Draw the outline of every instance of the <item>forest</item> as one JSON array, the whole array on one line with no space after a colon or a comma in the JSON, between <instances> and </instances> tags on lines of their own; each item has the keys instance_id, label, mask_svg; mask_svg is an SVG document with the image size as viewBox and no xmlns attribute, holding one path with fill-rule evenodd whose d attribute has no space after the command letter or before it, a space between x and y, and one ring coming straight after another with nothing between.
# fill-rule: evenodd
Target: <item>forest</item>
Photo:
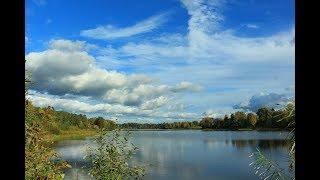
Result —
<instances>
[{"instance_id":1,"label":"forest","mask_svg":"<svg viewBox=\"0 0 320 180\"><path fill-rule=\"evenodd\" d=\"M90 118L82 114L78 114L62 111L57 111L51 106L43 108L33 106L30 101L26 101L26 123L37 123L44 130L49 133L58 135L65 131L88 130L93 130L102 128L111 130L116 128L125 129L222 129L227 130L250 129L286 129L290 123L294 121L295 116L290 116L290 118L286 118L294 107L292 104L288 104L284 109L277 110L265 107L261 108L255 113L247 113L239 111L231 114L230 116L226 115L222 118L204 117L199 121L183 121L168 123L170 122L158 123L128 123L118 124L111 120L106 119L102 117L92 117Z\"/></svg>"},{"instance_id":2,"label":"forest","mask_svg":"<svg viewBox=\"0 0 320 180\"><path fill-rule=\"evenodd\" d=\"M37 124L41 129L49 134L56 134L56 135L60 134L64 131L79 130L92 130L105 128L111 130L116 128L117 124L113 121L99 117L89 118L85 115L81 114L76 114L64 111L57 111L52 107L50 106L42 108L34 106L31 102L27 100L26 103L26 111L25 115L27 124Z\"/></svg>"},{"instance_id":3,"label":"forest","mask_svg":"<svg viewBox=\"0 0 320 180\"><path fill-rule=\"evenodd\" d=\"M117 125L121 128L126 129L221 129L228 130L251 129L280 129L278 130L291 129L289 124L295 120L295 116L288 117L294 108L293 104L288 104L285 109L276 110L272 108L264 107L260 108L256 113L247 113L240 111L231 114L230 116L226 115L222 118L204 117L199 121L186 121L167 123L169 122L155 124L153 123L125 123Z\"/></svg>"},{"instance_id":4,"label":"forest","mask_svg":"<svg viewBox=\"0 0 320 180\"><path fill-rule=\"evenodd\" d=\"M62 111L57 111L51 106L43 108L33 106L30 101L27 101L26 110L26 123L32 123L30 122L38 123L43 129L49 133L59 135L62 131L77 130L91 130L104 128L112 130L117 128L124 129L223 129L227 130L248 129L287 129L290 122L294 121L295 116L290 116L290 118L286 118L294 107L292 104L288 104L285 109L276 110L272 108L262 107L255 113L247 113L240 111L231 114L230 116L226 115L222 118L204 117L199 121L196 120L192 121L183 121L168 123L170 122L158 123L126 123L118 124L111 120L106 119L102 117L92 117L90 118L82 114L78 114ZM44 115L46 120L41 121Z\"/></svg>"}]
</instances>

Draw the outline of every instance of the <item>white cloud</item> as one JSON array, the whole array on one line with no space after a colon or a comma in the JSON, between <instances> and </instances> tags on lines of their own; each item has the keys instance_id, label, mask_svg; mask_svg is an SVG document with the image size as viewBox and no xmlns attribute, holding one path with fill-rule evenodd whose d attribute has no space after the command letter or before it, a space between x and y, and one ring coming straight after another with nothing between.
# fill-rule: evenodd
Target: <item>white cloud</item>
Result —
<instances>
[{"instance_id":1,"label":"white cloud","mask_svg":"<svg viewBox=\"0 0 320 180\"><path fill-rule=\"evenodd\" d=\"M111 62L115 67L128 66L133 66L137 67L142 66L147 66L153 68L161 68L161 66L174 65L181 63L184 63L192 65L202 63L226 63L229 61L236 63L240 63L271 62L281 64L294 64L294 54L295 48L293 38L294 40L295 32L293 28L292 30L285 31L266 37L238 37L231 31L220 31L213 34L208 34L201 31L189 31L185 42L177 44L175 41L163 43L163 42L154 41L135 43L130 42L125 45L118 48L109 47L104 49L100 53L99 59L107 63ZM128 59L125 61L122 59Z\"/></svg>"},{"instance_id":2,"label":"white cloud","mask_svg":"<svg viewBox=\"0 0 320 180\"><path fill-rule=\"evenodd\" d=\"M116 113L125 113L129 114L134 113L138 113L138 109L133 107L119 105L101 104L91 104L84 102L76 100L71 99L67 99L56 97L51 97L47 95L39 93L34 94L36 95L28 95L28 99L29 99L37 106L44 107L49 105L59 109L63 109L68 111L80 113L90 113L94 112L109 113L111 114Z\"/></svg>"},{"instance_id":3,"label":"white cloud","mask_svg":"<svg viewBox=\"0 0 320 180\"><path fill-rule=\"evenodd\" d=\"M220 118L222 118L226 115L228 115L234 111L235 110L229 109L209 109L205 111L202 115L204 117Z\"/></svg>"},{"instance_id":4,"label":"white cloud","mask_svg":"<svg viewBox=\"0 0 320 180\"><path fill-rule=\"evenodd\" d=\"M237 109L249 110L255 112L260 108L263 107L277 108L281 108L289 103L293 101L293 97L288 97L284 94L270 93L267 94L262 93L252 96L248 102L245 102L235 105L234 108Z\"/></svg>"},{"instance_id":5,"label":"white cloud","mask_svg":"<svg viewBox=\"0 0 320 180\"><path fill-rule=\"evenodd\" d=\"M167 14L163 13L164 14L160 14L153 16L152 16L147 19L137 23L135 25L128 27L120 28L112 26L113 25L100 26L94 29L83 30L80 34L83 36L96 39L102 39L106 40L119 38L128 37L139 34L149 32L157 28L165 22Z\"/></svg>"},{"instance_id":6,"label":"white cloud","mask_svg":"<svg viewBox=\"0 0 320 180\"><path fill-rule=\"evenodd\" d=\"M87 53L82 51L63 52L63 51L56 49L51 49L41 52L32 52L26 55L27 62L26 65L26 69L33 73L33 77L38 78L43 78L47 79L52 78L61 78L67 75L74 75L81 74L89 70L92 65L94 58Z\"/></svg>"},{"instance_id":7,"label":"white cloud","mask_svg":"<svg viewBox=\"0 0 320 180\"><path fill-rule=\"evenodd\" d=\"M26 67L27 71L32 74L31 78L34 83L31 88L38 91L62 96L67 94L76 95L87 96L98 99L101 99L109 103L130 106L140 106L142 103L146 109L157 108L164 104L164 98L160 96L166 96L175 93L180 93L189 91L194 92L200 90L200 86L184 81L174 86L164 85L155 85L152 79L142 74L127 74L114 71L109 71L101 68L95 64L96 59L85 51L93 46L82 41L73 41L61 40L53 40L49 42L49 49L41 52L32 52L26 55L27 62Z\"/></svg>"},{"instance_id":8,"label":"white cloud","mask_svg":"<svg viewBox=\"0 0 320 180\"><path fill-rule=\"evenodd\" d=\"M68 93L92 95L104 94L108 89L124 87L130 85L137 85L150 82L150 78L137 74L127 75L113 71L109 71L102 69L95 65L95 58L87 53L84 49L87 49L88 45L84 42L78 41L54 40L49 42L49 49L41 52L32 52L26 55L27 62L26 64L26 68L32 75L32 79L35 83L33 87L39 90L44 90L54 94L63 94Z\"/></svg>"},{"instance_id":9,"label":"white cloud","mask_svg":"<svg viewBox=\"0 0 320 180\"><path fill-rule=\"evenodd\" d=\"M128 92L130 91L126 89L113 89L109 91L108 91L104 97L104 99L105 99L112 103L118 103L128 105L132 105L136 106L140 104L141 103L141 99L139 95L132 93Z\"/></svg>"},{"instance_id":10,"label":"white cloud","mask_svg":"<svg viewBox=\"0 0 320 180\"><path fill-rule=\"evenodd\" d=\"M144 57L145 58L149 56L150 56L149 59L153 59L159 57L174 57L178 58L181 57L185 57L185 50L186 50L185 46L171 46L159 44L144 43L144 44L129 43L119 49L119 51L125 53L126 56Z\"/></svg>"},{"instance_id":11,"label":"white cloud","mask_svg":"<svg viewBox=\"0 0 320 180\"><path fill-rule=\"evenodd\" d=\"M245 25L247 28L254 29L258 29L260 27L258 25L254 24L247 24Z\"/></svg>"},{"instance_id":12,"label":"white cloud","mask_svg":"<svg viewBox=\"0 0 320 180\"><path fill-rule=\"evenodd\" d=\"M191 106L181 103L173 102L169 102L171 103L167 106L168 110L173 111L183 111L187 108Z\"/></svg>"},{"instance_id":13,"label":"white cloud","mask_svg":"<svg viewBox=\"0 0 320 180\"><path fill-rule=\"evenodd\" d=\"M219 11L223 3L223 1L219 0L207 0L209 1L201 0L181 0L182 4L186 7L187 10L189 15L191 16L188 22L189 30L192 33L190 34L195 33L198 31L209 33L218 29L219 29L220 23L223 19L222 15Z\"/></svg>"},{"instance_id":14,"label":"white cloud","mask_svg":"<svg viewBox=\"0 0 320 180\"><path fill-rule=\"evenodd\" d=\"M163 96L161 96L154 99L150 100L144 102L141 106L142 109L155 109L160 107L163 106L163 105L168 103L168 98Z\"/></svg>"},{"instance_id":15,"label":"white cloud","mask_svg":"<svg viewBox=\"0 0 320 180\"><path fill-rule=\"evenodd\" d=\"M294 58L295 46L294 42L295 32L294 28L266 36L238 36L233 29L223 29L224 18L222 12L225 1L211 0L181 0L189 15L187 34L162 34L155 37L138 40L121 45L114 46L110 45L104 48L91 45L83 41L54 40L49 43L49 49L45 51L29 53L26 57L32 59L27 64L38 84L33 87L37 90L45 90L52 94L64 95L66 93L93 97L102 100L104 105L93 105L86 103L90 112L94 111L90 106L105 112L105 106L130 107L134 118L140 113L142 118L146 117L179 118L183 117L194 118L199 113L181 112L192 106L191 112L205 112L209 115L227 114L233 111L232 106L237 103L249 99L252 95L262 91L282 93L276 90L285 87L294 86ZM166 15L160 14L129 27L117 27L109 25L82 31L80 35L97 39L111 39L134 36L141 33L150 32L166 21ZM134 72L143 72L144 74L131 74L119 73L123 69L131 69ZM98 56L94 57L88 53L92 48L98 50ZM246 24L246 28L259 28L254 24ZM191 96L185 92L194 92L204 90ZM83 103L79 108L86 107Z\"/></svg>"},{"instance_id":16,"label":"white cloud","mask_svg":"<svg viewBox=\"0 0 320 180\"><path fill-rule=\"evenodd\" d=\"M198 85L196 85L190 82L184 81L182 82L181 82L174 87L173 86L172 91L176 92L188 90L194 91L198 91L202 90L202 87Z\"/></svg>"},{"instance_id":17,"label":"white cloud","mask_svg":"<svg viewBox=\"0 0 320 180\"><path fill-rule=\"evenodd\" d=\"M123 104L125 105L129 105L138 106L142 104L142 106L150 108L151 107L157 107L149 105L152 103L158 103L159 101L164 102L165 99L161 96L166 95L170 95L174 93L178 93L190 91L193 92L200 91L201 87L198 85L193 84L189 82L184 81L174 86L162 85L141 84L133 88L119 89L113 89L109 91L105 94L104 98L110 102ZM157 98L156 102L155 101Z\"/></svg>"},{"instance_id":18,"label":"white cloud","mask_svg":"<svg viewBox=\"0 0 320 180\"><path fill-rule=\"evenodd\" d=\"M49 48L52 49L56 49L62 51L87 51L98 48L96 45L90 44L85 41L74 41L62 39L54 39L49 41Z\"/></svg>"},{"instance_id":19,"label":"white cloud","mask_svg":"<svg viewBox=\"0 0 320 180\"><path fill-rule=\"evenodd\" d=\"M147 109L137 107L125 106L118 104L112 104L104 103L92 104L74 99L68 99L50 95L40 93L36 92L32 92L34 93L27 95L27 99L28 99L35 105L41 107L51 106L58 110L64 110L75 113L95 113L107 117L119 117L124 118L128 117L130 119L131 116L158 118L185 119L192 119L197 117L197 113L175 112L171 112L165 111L155 110L155 108L145 108ZM147 106L155 105L154 106L160 105L167 98L162 97L154 101L155 104L151 103Z\"/></svg>"},{"instance_id":20,"label":"white cloud","mask_svg":"<svg viewBox=\"0 0 320 180\"><path fill-rule=\"evenodd\" d=\"M191 59L197 59L202 58L209 59L216 62L217 60L222 61L230 60L237 61L235 60L248 61L267 61L274 60L279 61L283 59L289 59L286 57L293 57L294 52L294 48L290 42L294 36L294 29L268 37L260 37L255 38L249 37L241 37L235 36L231 30L220 30L219 26L223 19L220 11L221 11L224 1L214 1L198 0L194 1L188 0L182 0L182 2L186 7L191 16L188 22L189 24L189 31L188 35L189 43L189 48L188 52Z\"/></svg>"},{"instance_id":21,"label":"white cloud","mask_svg":"<svg viewBox=\"0 0 320 180\"><path fill-rule=\"evenodd\" d=\"M122 46L115 48L110 46L101 51L98 59L106 64L113 64L112 68L121 69L122 67L131 68L137 71L144 71L149 70L148 75L168 83L173 83L179 81L186 81L195 82L202 85L207 92L205 93L195 94L191 97L185 97L179 101L191 103L206 109L211 108L218 109L219 106L230 106L229 111L232 111L232 105L243 100L248 96L263 91L274 92L284 87L294 85L294 58L295 46L294 42L295 32L294 28L276 33L272 35L255 37L249 36L236 36L237 33L229 29L222 29L221 23L225 20L222 14L224 1L216 1L196 0L194 1L182 0L183 5L187 10L190 17L188 23L188 32L186 35L178 34L165 34L146 40L135 42L130 42ZM215 91L225 91L225 93L220 93Z\"/></svg>"}]
</instances>

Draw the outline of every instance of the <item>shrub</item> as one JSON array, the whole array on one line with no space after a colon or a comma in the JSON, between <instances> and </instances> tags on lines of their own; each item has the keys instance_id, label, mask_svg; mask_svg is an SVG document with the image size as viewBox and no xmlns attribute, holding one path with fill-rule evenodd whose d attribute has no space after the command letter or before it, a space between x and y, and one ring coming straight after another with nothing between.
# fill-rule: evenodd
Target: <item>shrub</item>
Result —
<instances>
[{"instance_id":1,"label":"shrub","mask_svg":"<svg viewBox=\"0 0 320 180\"><path fill-rule=\"evenodd\" d=\"M67 168L68 164L58 159L56 152L50 148L44 145L44 142L42 138L43 132L38 124L34 123L29 124L25 124L26 128L25 156L25 179L29 180L40 179L40 180L45 179L56 180L63 179L64 175L62 171L63 168ZM54 159L57 159L57 162L53 162Z\"/></svg>"},{"instance_id":2,"label":"shrub","mask_svg":"<svg viewBox=\"0 0 320 180\"><path fill-rule=\"evenodd\" d=\"M115 179L122 179L133 178L138 179L144 176L144 168L137 166L133 166L129 165L129 161L134 153L138 149L133 144L129 143L128 139L129 133L124 134L126 135L121 135L119 131L115 130L111 132L105 130L101 130L100 135L93 140L98 146L94 148L88 148L87 154L85 158L90 164L89 169L89 173L98 180Z\"/></svg>"}]
</instances>

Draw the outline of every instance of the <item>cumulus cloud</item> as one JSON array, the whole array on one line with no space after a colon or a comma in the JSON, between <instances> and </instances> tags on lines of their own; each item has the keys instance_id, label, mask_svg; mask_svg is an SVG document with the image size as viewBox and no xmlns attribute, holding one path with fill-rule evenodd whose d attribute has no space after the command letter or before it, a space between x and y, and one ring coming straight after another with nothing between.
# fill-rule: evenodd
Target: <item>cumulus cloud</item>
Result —
<instances>
[{"instance_id":1,"label":"cumulus cloud","mask_svg":"<svg viewBox=\"0 0 320 180\"><path fill-rule=\"evenodd\" d=\"M27 98L31 101L37 106L42 107L51 106L59 110L64 110L75 113L97 113L103 115L107 117L122 116L130 116L160 118L170 118L174 119L178 118L183 119L191 119L196 117L198 115L195 113L177 112L159 111L149 107L154 106L159 107L163 101L167 101L165 97L162 97L155 100L146 102L145 106L141 108L137 107L126 106L118 104L99 103L93 104L82 101L75 99L69 99L37 92L33 93L28 95Z\"/></svg>"},{"instance_id":2,"label":"cumulus cloud","mask_svg":"<svg viewBox=\"0 0 320 180\"><path fill-rule=\"evenodd\" d=\"M160 96L160 97L146 101L141 105L141 108L144 109L155 109L160 107L167 103L168 103L168 98L163 96Z\"/></svg>"},{"instance_id":3,"label":"cumulus cloud","mask_svg":"<svg viewBox=\"0 0 320 180\"><path fill-rule=\"evenodd\" d=\"M152 103L155 103L155 98L158 103L160 99L163 103L164 98L161 98L164 95L169 95L174 93L178 93L190 91L193 92L199 91L203 88L202 87L198 85L196 85L190 82L188 82L184 81L174 86L162 85L141 84L132 89L126 88L128 89L114 89L107 92L104 97L106 99L110 102L120 103L126 105L138 106L142 104L145 100L151 99L151 101L147 101L150 103L144 103L143 107L154 107L156 106L151 106L148 104Z\"/></svg>"},{"instance_id":4,"label":"cumulus cloud","mask_svg":"<svg viewBox=\"0 0 320 180\"><path fill-rule=\"evenodd\" d=\"M294 28L281 31L272 35L258 37L246 36L238 36L233 29L223 29L222 23L226 20L222 14L224 1L218 0L180 0L189 15L187 34L163 34L142 40L140 39L116 46L96 47L83 41L53 40L49 43L49 49L41 52L34 52L27 54L27 69L32 72L32 78L36 81L32 88L39 91L61 96L67 94L93 97L102 101L102 104L79 104L79 108L88 109L88 112L93 112L97 109L106 113L105 107L116 105L120 108L131 108L131 115L144 114L140 116L170 118L195 117L197 113L179 112L185 110L184 103L195 104L198 112L208 108L207 115L227 114L235 109L230 109L220 112L218 107L227 106L231 108L235 103L240 102L247 96L263 91L273 92L277 89L292 85L293 81L295 32ZM117 27L109 25L81 31L81 35L86 37L107 40L131 36L152 31L157 28L166 21L166 14L161 14L152 17L128 27ZM257 95L245 103L239 104L233 107L254 110L259 106L267 101L276 101L285 97L267 94L270 97L259 97L264 95ZM120 73L121 68L131 69L135 72L143 72L146 74L130 74ZM182 93L199 91L204 89L207 91L195 96L189 96ZM98 49L98 56L94 57L88 53L93 49ZM170 102L173 96L179 96L179 102ZM154 79L165 81L165 84L155 84ZM66 103L61 99L56 105ZM247 28L255 28L254 26L247 24ZM166 106L168 111L162 111ZM116 112L119 116L122 112ZM68 108L72 107L71 102Z\"/></svg>"},{"instance_id":5,"label":"cumulus cloud","mask_svg":"<svg viewBox=\"0 0 320 180\"><path fill-rule=\"evenodd\" d=\"M83 30L80 34L83 36L96 39L102 39L106 40L120 38L128 37L139 34L149 32L157 28L165 22L167 14L163 13L164 14L160 14L150 17L147 19L137 23L134 25L129 27L119 28L111 25L101 26L98 27L94 29Z\"/></svg>"},{"instance_id":6,"label":"cumulus cloud","mask_svg":"<svg viewBox=\"0 0 320 180\"><path fill-rule=\"evenodd\" d=\"M142 101L141 97L137 94L135 94L128 91L130 90L124 89L112 89L105 94L104 99L105 99L112 103L118 103L122 104L127 105L137 106L142 103Z\"/></svg>"},{"instance_id":7,"label":"cumulus cloud","mask_svg":"<svg viewBox=\"0 0 320 180\"><path fill-rule=\"evenodd\" d=\"M74 41L63 39L54 39L49 41L49 47L50 49L54 49L62 51L87 51L98 48L96 45L90 44L85 41Z\"/></svg>"},{"instance_id":8,"label":"cumulus cloud","mask_svg":"<svg viewBox=\"0 0 320 180\"><path fill-rule=\"evenodd\" d=\"M294 83L293 69L294 65L294 55L295 47L294 43L295 31L294 27L266 36L237 36L237 33L231 29L225 29L221 26L225 19L222 12L226 1L216 0L181 0L183 7L185 7L190 17L188 21L188 31L186 35L178 34L163 34L147 41L131 42L119 47L114 47L110 46L101 51L99 59L107 64L114 64L113 68L129 67L139 71L141 66L142 67L153 71L152 75L163 79L185 79L205 85L206 89L214 90L223 87L226 89L235 89L231 92L224 93L226 97L218 97L217 93L208 93L201 95L207 99L214 99L213 97L220 99L221 103L225 103L232 107L235 102L245 98L248 94L252 94L267 89L271 92L275 90ZM137 96L128 95L130 100L135 99L136 104L142 103ZM247 24L247 28L257 28L256 24ZM166 91L168 91L168 87L161 87ZM262 88L261 82L265 82ZM217 102L211 102L217 106ZM237 97L233 96L237 93Z\"/></svg>"},{"instance_id":9,"label":"cumulus cloud","mask_svg":"<svg viewBox=\"0 0 320 180\"><path fill-rule=\"evenodd\" d=\"M287 97L286 95L282 94L272 93L266 94L260 93L262 94L252 96L249 101L250 102L245 103L241 103L234 106L234 109L240 109L247 110L255 112L260 108L263 107L278 108L282 107L287 104L293 101L293 97Z\"/></svg>"},{"instance_id":10,"label":"cumulus cloud","mask_svg":"<svg viewBox=\"0 0 320 180\"><path fill-rule=\"evenodd\" d=\"M31 100L35 105L42 107L49 106L49 105L54 107L58 109L62 109L73 112L82 113L91 113L95 112L108 113L112 114L115 113L124 113L128 114L133 113L138 113L138 109L136 108L126 106L118 105L111 105L106 103L102 104L91 104L84 102L72 99L68 99L57 97L52 96L39 93L34 94L36 95L28 95L28 97L27 98Z\"/></svg>"},{"instance_id":11,"label":"cumulus cloud","mask_svg":"<svg viewBox=\"0 0 320 180\"><path fill-rule=\"evenodd\" d=\"M61 94L70 93L92 95L102 95L108 90L125 86L139 84L148 83L151 79L145 76L136 74L128 75L113 71L109 71L102 69L95 65L95 58L84 51L88 46L86 43L78 41L58 40L54 40L49 42L49 49L41 52L32 52L26 55L27 62L26 64L26 68L32 75L32 80L35 82L33 88L47 91L53 94Z\"/></svg>"},{"instance_id":12,"label":"cumulus cloud","mask_svg":"<svg viewBox=\"0 0 320 180\"><path fill-rule=\"evenodd\" d=\"M61 40L51 40L49 43L49 49L41 52L32 52L26 55L27 62L26 67L27 71L31 74L31 78L33 82L31 89L41 92L46 92L53 95L63 96L67 94L83 96L88 96L96 99L100 99L111 104L129 106L141 106L145 109L157 108L163 105L167 102L166 96L175 93L180 93L189 91L194 92L199 91L201 87L190 82L185 81L181 82L174 86L164 85L154 85L152 79L142 74L127 74L114 71L109 71L99 67L95 64L96 59L87 52L93 46L83 41L74 41L59 39Z\"/></svg>"},{"instance_id":13,"label":"cumulus cloud","mask_svg":"<svg viewBox=\"0 0 320 180\"><path fill-rule=\"evenodd\" d=\"M37 84L43 84L42 79L46 80L47 82L54 81L61 78L71 75L78 75L88 71L92 65L94 58L87 53L78 51L66 52L61 51L57 49L51 49L41 52L32 52L26 55L27 62L26 65L26 69L32 73L33 80L37 82Z\"/></svg>"}]
</instances>

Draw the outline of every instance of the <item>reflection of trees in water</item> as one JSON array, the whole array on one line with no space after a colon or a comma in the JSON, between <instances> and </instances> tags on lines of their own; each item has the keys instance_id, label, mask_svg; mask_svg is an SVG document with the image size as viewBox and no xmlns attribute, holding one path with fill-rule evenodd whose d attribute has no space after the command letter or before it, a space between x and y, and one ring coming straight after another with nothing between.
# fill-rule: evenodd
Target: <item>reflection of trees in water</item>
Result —
<instances>
[{"instance_id":1,"label":"reflection of trees in water","mask_svg":"<svg viewBox=\"0 0 320 180\"><path fill-rule=\"evenodd\" d=\"M290 148L291 144L291 142L287 140L283 139L263 139L259 140L255 139L230 139L220 140L204 139L204 144L208 147L213 147L218 144L224 143L225 145L230 146L230 145L237 148L238 149L249 148L255 150L256 150L256 148L263 150L269 150L267 149L273 150L271 149L276 149L280 148L281 149L286 148Z\"/></svg>"},{"instance_id":2,"label":"reflection of trees in water","mask_svg":"<svg viewBox=\"0 0 320 180\"><path fill-rule=\"evenodd\" d=\"M239 149L246 147L249 147L263 149L268 149L285 148L289 148L291 144L290 145L290 141L286 140L277 139L267 140L255 140L251 139L253 140L231 140L231 144L235 147ZM230 142L226 141L224 142L227 144Z\"/></svg>"}]
</instances>

